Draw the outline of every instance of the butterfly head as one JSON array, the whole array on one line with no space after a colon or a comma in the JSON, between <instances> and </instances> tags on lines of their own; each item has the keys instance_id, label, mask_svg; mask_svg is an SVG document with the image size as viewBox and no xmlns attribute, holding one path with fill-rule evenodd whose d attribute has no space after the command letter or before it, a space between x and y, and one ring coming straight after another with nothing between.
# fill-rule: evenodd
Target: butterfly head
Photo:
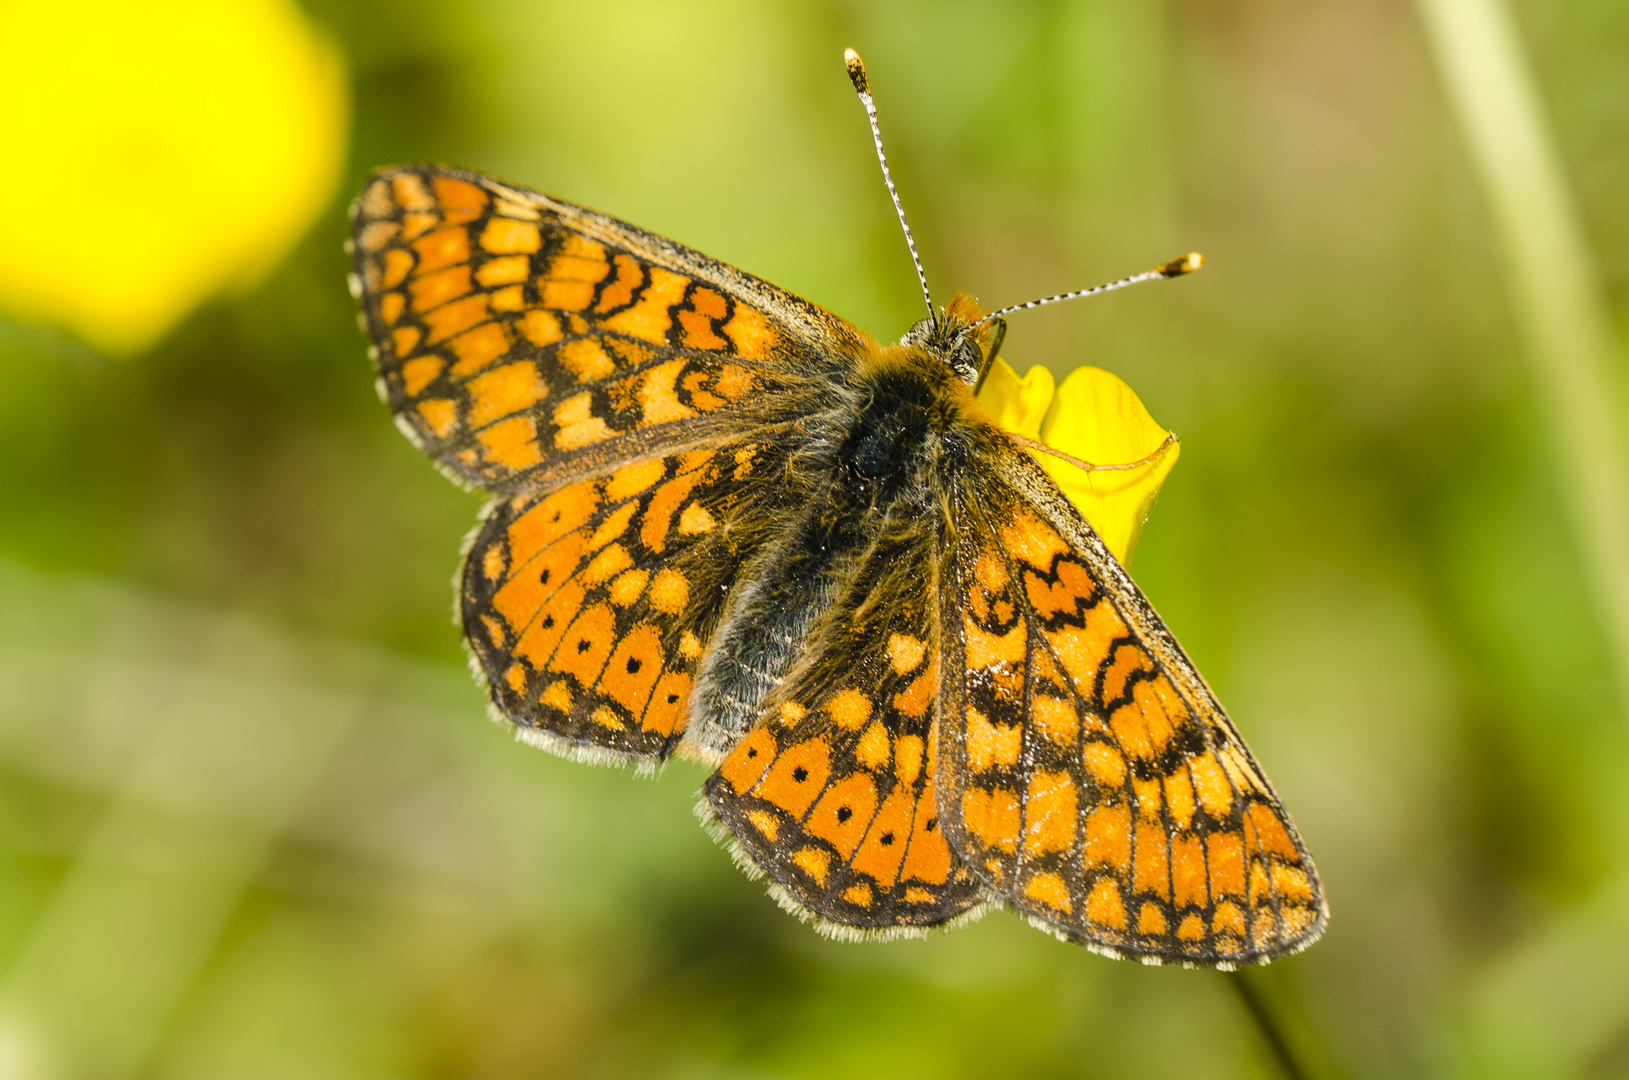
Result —
<instances>
[{"instance_id":1,"label":"butterfly head","mask_svg":"<svg viewBox=\"0 0 1629 1080\"><path fill-rule=\"evenodd\" d=\"M1006 329L1002 320L981 323L985 313L974 298L964 292L957 292L935 317L918 321L901 339L901 345L922 347L950 367L963 382L970 386L976 386L995 358Z\"/></svg>"}]
</instances>

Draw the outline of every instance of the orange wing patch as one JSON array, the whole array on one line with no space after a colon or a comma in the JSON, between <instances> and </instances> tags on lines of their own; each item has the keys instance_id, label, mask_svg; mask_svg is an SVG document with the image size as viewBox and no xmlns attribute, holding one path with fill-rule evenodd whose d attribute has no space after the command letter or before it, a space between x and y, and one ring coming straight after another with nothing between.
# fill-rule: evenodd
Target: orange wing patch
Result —
<instances>
[{"instance_id":1,"label":"orange wing patch","mask_svg":"<svg viewBox=\"0 0 1629 1080\"><path fill-rule=\"evenodd\" d=\"M606 476L572 483L541 496L520 496L494 505L472 546L461 576L461 615L466 635L502 712L548 747L578 757L664 758L684 732L693 677L742 560L749 557L783 476L787 449L776 442L739 441L625 465ZM703 514L716 524L711 531L686 531L682 523ZM752 462L752 481L734 479L741 460Z\"/></svg>"},{"instance_id":2,"label":"orange wing patch","mask_svg":"<svg viewBox=\"0 0 1629 1080\"><path fill-rule=\"evenodd\" d=\"M1193 702L1175 688L1168 665L1186 660L1133 632L1126 610L1146 603L1127 578L1095 572L1089 554L1075 550L1038 513L999 488L980 492L982 506L960 505L961 540L945 583L947 688L939 787L947 834L959 856L1005 899L1066 936L1116 954L1226 965L1292 950L1317 936L1324 919L1320 888L1293 828L1239 736L1213 701Z\"/></svg>"},{"instance_id":3,"label":"orange wing patch","mask_svg":"<svg viewBox=\"0 0 1629 1080\"><path fill-rule=\"evenodd\" d=\"M737 745L704 787L705 806L749 856L769 873L783 897L840 933L941 925L980 903L978 882L946 844L936 792L938 761L933 719L941 672L932 600L914 572L931 554L903 543L873 552L819 632L805 660L764 703L761 724Z\"/></svg>"},{"instance_id":4,"label":"orange wing patch","mask_svg":"<svg viewBox=\"0 0 1629 1080\"><path fill-rule=\"evenodd\" d=\"M842 351L819 353L776 317L808 314L772 294L766 310L762 283L648 234L549 197L507 188L477 174L426 166L383 170L370 181L353 209L353 284L376 347L382 394L421 444L465 480L494 490L518 492L586 473L603 463L653 454L695 439L686 432L695 420L735 414L737 429L760 421L765 394L813 387L819 374L847 361ZM862 336L825 315L839 331L833 339L859 348Z\"/></svg>"}]
</instances>

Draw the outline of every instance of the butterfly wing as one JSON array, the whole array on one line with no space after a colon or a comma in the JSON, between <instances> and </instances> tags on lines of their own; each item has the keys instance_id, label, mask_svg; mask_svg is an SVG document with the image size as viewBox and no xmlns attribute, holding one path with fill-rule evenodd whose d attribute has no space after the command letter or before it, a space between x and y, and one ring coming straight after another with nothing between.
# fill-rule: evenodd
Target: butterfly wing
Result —
<instances>
[{"instance_id":1,"label":"butterfly wing","mask_svg":"<svg viewBox=\"0 0 1629 1080\"><path fill-rule=\"evenodd\" d=\"M1130 578L1034 461L1003 440L958 489L953 510L958 535L942 578L946 678L941 710L939 804L951 845L995 893L1049 930L1110 954L1225 967L1299 950L1320 934L1327 915L1317 874L1290 819L1230 720Z\"/></svg>"},{"instance_id":2,"label":"butterfly wing","mask_svg":"<svg viewBox=\"0 0 1629 1080\"><path fill-rule=\"evenodd\" d=\"M381 392L405 431L460 481L507 493L531 491L628 460L715 440L797 407L786 395L814 391L862 345L859 333L838 318L757 278L607 216L469 171L439 165L383 169L370 179L353 208L352 285L375 348Z\"/></svg>"},{"instance_id":3,"label":"butterfly wing","mask_svg":"<svg viewBox=\"0 0 1629 1080\"><path fill-rule=\"evenodd\" d=\"M942 925L981 906L980 886L946 844L935 800L936 747L934 718L941 669L935 577L937 531L917 527L886 536L873 547L814 636L804 659L766 700L757 725L735 748L704 786L702 813L727 829L743 867L766 871L782 904L838 935Z\"/></svg>"},{"instance_id":4,"label":"butterfly wing","mask_svg":"<svg viewBox=\"0 0 1629 1080\"><path fill-rule=\"evenodd\" d=\"M708 647L739 568L774 532L796 490L787 477L796 443L786 428L629 463L605 475L577 481L542 494L523 494L493 503L477 532L460 575L460 620L495 704L530 741L571 757L589 760L666 758L683 734L696 664Z\"/></svg>"}]
</instances>

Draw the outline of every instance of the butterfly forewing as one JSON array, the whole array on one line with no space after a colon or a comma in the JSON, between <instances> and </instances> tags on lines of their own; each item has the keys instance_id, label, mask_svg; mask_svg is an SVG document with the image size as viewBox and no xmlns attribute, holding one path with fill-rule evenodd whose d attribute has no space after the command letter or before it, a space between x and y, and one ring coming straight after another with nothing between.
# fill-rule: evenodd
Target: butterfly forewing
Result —
<instances>
[{"instance_id":1,"label":"butterfly forewing","mask_svg":"<svg viewBox=\"0 0 1629 1080\"><path fill-rule=\"evenodd\" d=\"M1317 936L1325 919L1320 887L1295 830L1238 734L1186 660L1163 633L1145 599L1031 460L1011 448L970 475L955 506L958 536L943 581L947 673L940 739L939 794L947 831L962 858L1002 897L1057 933L1116 954L1223 966L1293 950Z\"/></svg>"},{"instance_id":2,"label":"butterfly forewing","mask_svg":"<svg viewBox=\"0 0 1629 1080\"><path fill-rule=\"evenodd\" d=\"M762 281L614 219L471 172L439 166L411 166L377 172L353 207L353 281L377 355L382 394L415 440L462 480L497 491L522 492L642 456L737 432L763 416L766 396L816 388L858 336L846 324Z\"/></svg>"},{"instance_id":3,"label":"butterfly forewing","mask_svg":"<svg viewBox=\"0 0 1629 1080\"><path fill-rule=\"evenodd\" d=\"M849 584L845 595L818 630L805 659L766 701L760 724L736 747L705 786L706 804L754 864L764 869L796 909L819 918L829 928L888 930L939 925L965 914L981 902L979 884L952 853L944 838L935 799L937 760L934 719L941 671L936 598L931 587L938 530L924 528L876 545Z\"/></svg>"}]
</instances>

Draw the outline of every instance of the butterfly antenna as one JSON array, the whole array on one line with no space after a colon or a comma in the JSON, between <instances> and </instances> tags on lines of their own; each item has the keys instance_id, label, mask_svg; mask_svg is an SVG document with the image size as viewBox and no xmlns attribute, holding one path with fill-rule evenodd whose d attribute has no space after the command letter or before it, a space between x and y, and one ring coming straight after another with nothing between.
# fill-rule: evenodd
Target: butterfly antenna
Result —
<instances>
[{"instance_id":1,"label":"butterfly antenna","mask_svg":"<svg viewBox=\"0 0 1629 1080\"><path fill-rule=\"evenodd\" d=\"M1035 308L1063 301L1087 297L1117 290L1132 285L1152 280L1178 277L1198 270L1204 263L1204 257L1198 252L1191 252L1142 273L1091 288L1047 297L1007 307L986 315L974 324L974 328L1016 311Z\"/></svg>"},{"instance_id":2,"label":"butterfly antenna","mask_svg":"<svg viewBox=\"0 0 1629 1080\"><path fill-rule=\"evenodd\" d=\"M846 71L867 113L881 170L905 237L929 314L929 323L936 323L937 319L923 269L903 207L886 160L875 104L869 86L869 79L861 57L853 48L846 48L844 58Z\"/></svg>"}]
</instances>

